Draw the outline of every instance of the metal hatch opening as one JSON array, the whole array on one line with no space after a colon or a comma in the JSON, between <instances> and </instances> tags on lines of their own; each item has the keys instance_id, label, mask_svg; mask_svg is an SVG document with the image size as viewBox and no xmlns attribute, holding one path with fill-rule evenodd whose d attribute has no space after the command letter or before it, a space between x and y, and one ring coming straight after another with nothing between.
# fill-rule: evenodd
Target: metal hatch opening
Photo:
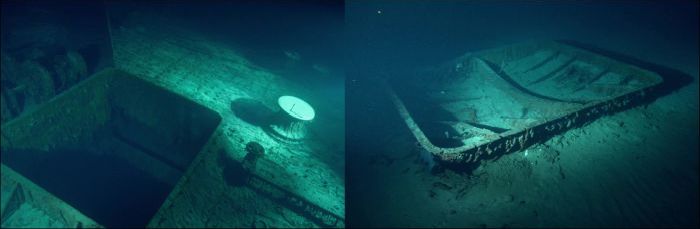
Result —
<instances>
[{"instance_id":1,"label":"metal hatch opening","mask_svg":"<svg viewBox=\"0 0 700 229\"><path fill-rule=\"evenodd\" d=\"M107 69L57 97L36 110L9 122L3 126L2 162L103 226L110 227L145 227L193 160L208 140L221 119L217 113L180 96L119 70Z\"/></svg>"}]
</instances>

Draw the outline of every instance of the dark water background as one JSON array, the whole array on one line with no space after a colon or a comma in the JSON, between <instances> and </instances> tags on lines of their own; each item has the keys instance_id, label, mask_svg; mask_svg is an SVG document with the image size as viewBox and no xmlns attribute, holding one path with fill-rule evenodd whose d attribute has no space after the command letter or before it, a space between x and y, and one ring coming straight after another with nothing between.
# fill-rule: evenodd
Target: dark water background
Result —
<instances>
[{"instance_id":1,"label":"dark water background","mask_svg":"<svg viewBox=\"0 0 700 229\"><path fill-rule=\"evenodd\" d=\"M346 29L349 49L354 51L348 53L349 58L355 64L372 65L376 67L359 69L390 68L403 68L407 66L437 64L453 58L471 50L477 50L525 40L544 39L565 39L587 41L597 45L628 43L635 46L653 46L655 51L661 51L666 48L678 48L675 53L697 58L698 38L698 6L694 1L577 1L573 2L557 1L437 1L390 1L348 1L346 8Z\"/></svg>"}]
</instances>

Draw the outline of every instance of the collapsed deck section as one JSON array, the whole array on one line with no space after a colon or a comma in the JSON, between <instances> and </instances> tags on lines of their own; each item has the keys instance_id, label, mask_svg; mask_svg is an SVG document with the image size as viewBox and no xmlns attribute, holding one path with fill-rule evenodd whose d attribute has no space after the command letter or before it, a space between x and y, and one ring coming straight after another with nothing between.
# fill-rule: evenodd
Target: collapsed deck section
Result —
<instances>
[{"instance_id":1,"label":"collapsed deck section","mask_svg":"<svg viewBox=\"0 0 700 229\"><path fill-rule=\"evenodd\" d=\"M395 86L390 92L396 91L393 101L414 134L423 147L448 164L474 163L485 156L511 152L523 149L536 140L546 139L559 132L592 120L603 114L625 108L643 97L650 90L664 81L659 75L591 52L555 42L531 42L468 54L442 66L413 76L406 86Z\"/></svg>"}]
</instances>

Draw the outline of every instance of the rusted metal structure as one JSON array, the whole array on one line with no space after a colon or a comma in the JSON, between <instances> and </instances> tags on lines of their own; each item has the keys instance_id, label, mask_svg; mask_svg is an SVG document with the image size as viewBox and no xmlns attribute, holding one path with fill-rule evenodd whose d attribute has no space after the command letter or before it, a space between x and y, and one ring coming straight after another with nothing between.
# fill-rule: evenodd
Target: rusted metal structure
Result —
<instances>
[{"instance_id":1,"label":"rusted metal structure","mask_svg":"<svg viewBox=\"0 0 700 229\"><path fill-rule=\"evenodd\" d=\"M219 154L225 154L224 147L215 140L214 134L221 131L221 117L217 112L126 72L109 68L84 81L31 112L10 121L3 126L0 154L2 158L3 184L9 185L2 190L9 193L2 198L2 221L9 225L33 215L34 209L45 213L36 226L75 227L129 226L158 227L167 218L172 217L172 206L182 203L185 189L197 185L193 173L194 168ZM242 167L231 174L257 193L323 227L343 227L344 219L297 194L260 176L254 167ZM131 178L150 177L144 182L133 181L133 184L122 184L121 180L108 180L114 168L126 171L126 174L139 174ZM137 218L126 216L115 222L113 217L104 217L116 210L145 211ZM72 197L84 190L95 192L121 188L129 186L123 193L105 192L98 195L86 195L83 201ZM67 176L67 171L97 174L99 185L84 181L91 176ZM120 209L120 203L132 202L139 209ZM102 158L109 161L103 164L90 158ZM143 193L154 194L144 198ZM59 171L51 171L54 165Z\"/></svg>"},{"instance_id":2,"label":"rusted metal structure","mask_svg":"<svg viewBox=\"0 0 700 229\"><path fill-rule=\"evenodd\" d=\"M396 85L386 88L391 100L420 146L429 152L444 165L457 167L474 163L486 158L522 150L535 142L546 139L556 134L582 125L606 114L628 108L645 97L663 83L664 79L656 73L563 43L553 42L532 42L467 54L443 66L407 78L408 86ZM449 131L431 135L425 133L425 129L436 123L448 127ZM415 117L420 109L449 114L449 118L425 116ZM457 141L459 145L441 145L434 142L443 140ZM433 107L423 108L426 103Z\"/></svg>"}]
</instances>

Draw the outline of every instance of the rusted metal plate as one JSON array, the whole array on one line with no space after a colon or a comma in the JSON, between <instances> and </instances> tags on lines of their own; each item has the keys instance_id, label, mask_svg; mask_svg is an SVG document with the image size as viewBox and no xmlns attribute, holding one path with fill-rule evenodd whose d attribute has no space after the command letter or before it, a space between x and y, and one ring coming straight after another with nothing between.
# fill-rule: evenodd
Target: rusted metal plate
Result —
<instances>
[{"instance_id":1,"label":"rusted metal plate","mask_svg":"<svg viewBox=\"0 0 700 229\"><path fill-rule=\"evenodd\" d=\"M60 228L64 227L87 228L100 228L104 227L96 222L68 204L26 178L4 164L0 164L0 171L2 171L0 178L3 184L2 193L0 199L2 204L0 208L0 222L3 228L26 228L47 227Z\"/></svg>"},{"instance_id":2,"label":"rusted metal plate","mask_svg":"<svg viewBox=\"0 0 700 229\"><path fill-rule=\"evenodd\" d=\"M419 144L446 165L457 165L477 162L484 158L521 150L535 142L590 121L604 114L630 107L633 103L645 97L649 91L663 82L663 78L655 73L581 49L557 42L530 42L468 54L442 66L403 78L403 82L387 87L392 101Z\"/></svg>"}]
</instances>

